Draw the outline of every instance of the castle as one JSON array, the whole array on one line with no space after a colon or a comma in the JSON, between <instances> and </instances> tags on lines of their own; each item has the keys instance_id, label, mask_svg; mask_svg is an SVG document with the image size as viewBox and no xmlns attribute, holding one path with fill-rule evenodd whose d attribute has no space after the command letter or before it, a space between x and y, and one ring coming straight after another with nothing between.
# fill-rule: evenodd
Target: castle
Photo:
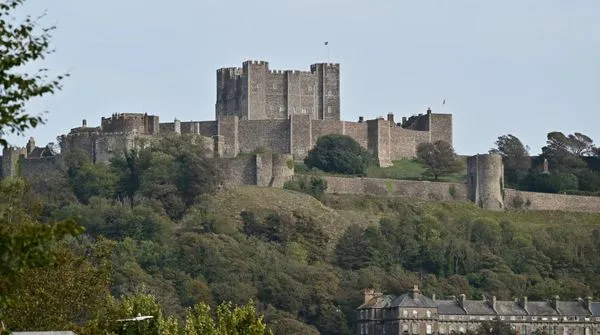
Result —
<instances>
[{"instance_id":1,"label":"castle","mask_svg":"<svg viewBox=\"0 0 600 335\"><path fill-rule=\"evenodd\" d=\"M50 147L38 148L32 138L26 148L5 148L1 158L1 177L20 175L25 177L59 168L62 155L78 148L86 151L95 163L105 163L117 152L134 148L141 138L151 139L170 134L189 134L202 138L209 152L219 159L227 183L279 187L293 176L293 162L304 158L320 136L331 134L345 134L353 138L376 157L380 166L390 166L394 160L415 157L417 146L421 143L442 140L452 144L452 115L435 113L428 109L426 113L402 118L401 122L395 122L393 114L369 120L360 117L356 122L341 120L340 99L340 64L320 63L311 65L309 71L285 70L270 70L267 61L245 61L241 67L221 68L216 71L217 93L215 107L215 120L182 122L176 119L171 122L160 122L158 116L139 113L114 114L101 119L100 126L90 127L84 119L81 125L58 137L62 154L57 154ZM513 207L520 201L534 209L555 209L600 212L600 198L540 194L504 189L502 158L497 155L477 155L468 160L468 184L429 183L416 181L380 180L365 178L349 178L327 177L330 192L368 194L390 196L409 196L431 200L471 201L484 208L496 210Z\"/></svg>"}]
</instances>

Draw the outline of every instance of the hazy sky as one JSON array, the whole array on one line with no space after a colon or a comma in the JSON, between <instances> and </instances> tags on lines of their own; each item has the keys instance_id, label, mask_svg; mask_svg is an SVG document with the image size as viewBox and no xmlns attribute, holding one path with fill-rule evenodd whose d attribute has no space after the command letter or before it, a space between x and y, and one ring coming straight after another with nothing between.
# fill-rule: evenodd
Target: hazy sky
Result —
<instances>
[{"instance_id":1,"label":"hazy sky","mask_svg":"<svg viewBox=\"0 0 600 335\"><path fill-rule=\"evenodd\" d=\"M41 145L81 124L81 119L87 119L90 126L100 125L100 117L122 112L143 112L159 115L162 121L214 120L216 68L240 65L245 60L268 60L271 68L308 70L311 63L327 61L328 53L323 41L329 41L331 60L341 64L342 119L354 121L360 116L372 118L392 112L397 118L425 112L427 107L454 115L454 143L458 154L471 154L487 151L499 135L510 133L518 137L538 154L548 131L583 132L600 143L600 0L381 0L358 1L338 0L168 0L28 0L24 12L38 15L47 9L46 22L58 25L53 40L57 52L43 64L56 72L70 71L71 75L60 94L30 104L30 112L50 111L46 125L27 133ZM27 139L11 137L10 142L23 146Z\"/></svg>"}]
</instances>

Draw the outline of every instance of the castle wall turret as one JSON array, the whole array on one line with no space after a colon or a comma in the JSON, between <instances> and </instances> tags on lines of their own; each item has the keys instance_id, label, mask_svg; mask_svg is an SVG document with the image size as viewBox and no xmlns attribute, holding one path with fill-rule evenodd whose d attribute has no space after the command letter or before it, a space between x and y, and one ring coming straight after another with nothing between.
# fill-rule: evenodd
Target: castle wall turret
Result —
<instances>
[{"instance_id":1,"label":"castle wall turret","mask_svg":"<svg viewBox=\"0 0 600 335\"><path fill-rule=\"evenodd\" d=\"M482 208L493 210L500 210L504 209L504 172L502 156L495 154L478 154L467 159L468 181L468 198Z\"/></svg>"},{"instance_id":2,"label":"castle wall turret","mask_svg":"<svg viewBox=\"0 0 600 335\"><path fill-rule=\"evenodd\" d=\"M367 120L368 136L368 149L376 158L380 166L385 167L392 165L390 153L391 138L390 125L387 120L379 119Z\"/></svg>"},{"instance_id":3,"label":"castle wall turret","mask_svg":"<svg viewBox=\"0 0 600 335\"><path fill-rule=\"evenodd\" d=\"M311 114L313 119L329 120L340 120L340 99L339 64L320 63L311 65L310 71L287 70L269 70L269 64L265 61L245 61L241 68L224 68L217 70L217 101L215 107L216 119L230 115L236 115L243 120L288 119L290 115L300 114Z\"/></svg>"}]
</instances>

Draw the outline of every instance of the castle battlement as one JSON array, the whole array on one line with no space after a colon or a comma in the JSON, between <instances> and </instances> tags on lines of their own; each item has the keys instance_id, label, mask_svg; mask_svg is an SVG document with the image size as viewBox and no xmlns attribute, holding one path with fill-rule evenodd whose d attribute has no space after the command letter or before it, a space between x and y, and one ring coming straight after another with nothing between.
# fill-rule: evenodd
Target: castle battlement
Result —
<instances>
[{"instance_id":1,"label":"castle battlement","mask_svg":"<svg viewBox=\"0 0 600 335\"><path fill-rule=\"evenodd\" d=\"M268 61L256 60L248 60L243 62L243 66L254 65L264 65L268 67L269 62Z\"/></svg>"}]
</instances>

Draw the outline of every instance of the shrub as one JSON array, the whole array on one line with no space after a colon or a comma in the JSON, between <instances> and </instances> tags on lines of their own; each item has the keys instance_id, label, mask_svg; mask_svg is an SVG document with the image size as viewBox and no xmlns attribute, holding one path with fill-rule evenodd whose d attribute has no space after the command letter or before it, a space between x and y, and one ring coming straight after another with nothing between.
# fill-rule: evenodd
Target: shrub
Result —
<instances>
[{"instance_id":1,"label":"shrub","mask_svg":"<svg viewBox=\"0 0 600 335\"><path fill-rule=\"evenodd\" d=\"M327 182L324 178L316 176L306 177L301 177L297 176L292 180L284 183L284 189L287 189L305 193L311 195L317 199L321 200L323 196L327 189Z\"/></svg>"},{"instance_id":2,"label":"shrub","mask_svg":"<svg viewBox=\"0 0 600 335\"><path fill-rule=\"evenodd\" d=\"M304 160L305 165L309 168L316 168L326 172L330 172L344 174L365 175L367 168L375 162L372 155L352 138L346 135L331 134L325 136L319 137L314 148L310 150L307 156Z\"/></svg>"}]
</instances>

